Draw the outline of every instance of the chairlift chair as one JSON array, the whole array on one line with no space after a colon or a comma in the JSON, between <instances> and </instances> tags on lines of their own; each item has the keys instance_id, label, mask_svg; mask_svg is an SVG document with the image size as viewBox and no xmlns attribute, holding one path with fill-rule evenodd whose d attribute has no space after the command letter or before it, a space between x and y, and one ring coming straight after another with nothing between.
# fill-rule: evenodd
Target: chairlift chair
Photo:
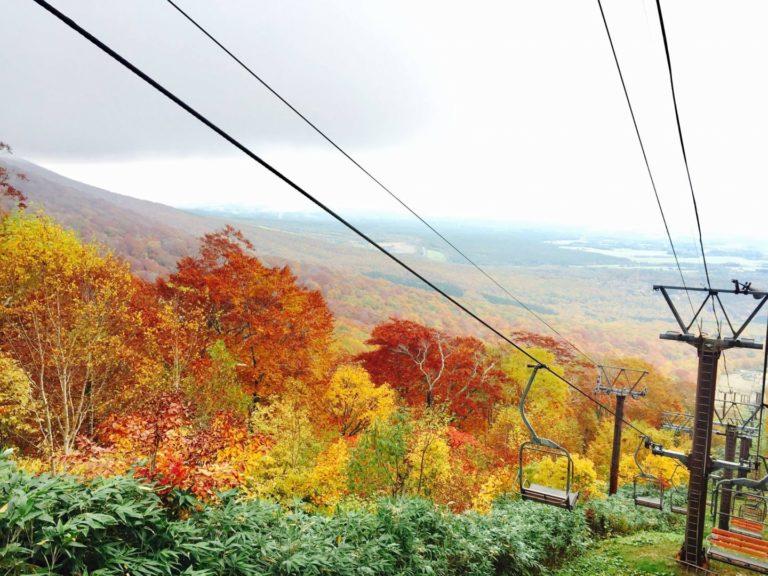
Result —
<instances>
[{"instance_id":1,"label":"chairlift chair","mask_svg":"<svg viewBox=\"0 0 768 576\"><path fill-rule=\"evenodd\" d=\"M714 528L708 539L709 546L706 552L707 558L763 574L768 574L768 543L763 540L742 535L731 531Z\"/></svg>"},{"instance_id":2,"label":"chairlift chair","mask_svg":"<svg viewBox=\"0 0 768 576\"><path fill-rule=\"evenodd\" d=\"M640 450L646 442L646 438L642 438L634 454L634 461L640 473L635 476L633 480L633 498L636 506L644 507L653 509L663 511L664 491L663 484L659 478L645 471L639 461L638 456Z\"/></svg>"},{"instance_id":3,"label":"chairlift chair","mask_svg":"<svg viewBox=\"0 0 768 576\"><path fill-rule=\"evenodd\" d=\"M763 539L763 535L766 517L766 496L740 491L734 491L732 495L731 511L729 525L730 531L742 535L760 539Z\"/></svg>"},{"instance_id":4,"label":"chairlift chair","mask_svg":"<svg viewBox=\"0 0 768 576\"><path fill-rule=\"evenodd\" d=\"M733 495L730 513L729 531L714 527L708 539L707 558L716 560L763 574L768 574L768 542L761 537L765 523L766 500L765 491L768 486L768 474L760 480L745 478L726 479L718 481L713 490L712 514L719 514L717 502L725 490L731 490ZM742 516L731 513L736 509ZM739 487L739 492L733 489Z\"/></svg>"},{"instance_id":5,"label":"chairlift chair","mask_svg":"<svg viewBox=\"0 0 768 576\"><path fill-rule=\"evenodd\" d=\"M530 500L566 509L573 510L579 494L577 491L572 491L573 475L573 461L569 452L554 441L539 436L529 421L525 411L525 402L539 370L544 366L540 364L528 366L533 369L519 402L519 409L522 420L529 432L531 439L521 444L519 452L519 459L518 478L521 496L525 500ZM525 452L537 452L555 458L565 458L567 462L565 484L563 489L553 486L547 486L535 483L531 483L524 478L524 458Z\"/></svg>"},{"instance_id":6,"label":"chairlift chair","mask_svg":"<svg viewBox=\"0 0 768 576\"><path fill-rule=\"evenodd\" d=\"M683 515L687 515L688 511L687 508L687 504L686 506L676 505L671 505L670 507L670 511L675 514Z\"/></svg>"},{"instance_id":7,"label":"chairlift chair","mask_svg":"<svg viewBox=\"0 0 768 576\"><path fill-rule=\"evenodd\" d=\"M767 510L765 496L758 496L750 494L739 495L744 497L740 510L741 516L748 520L762 523L765 522Z\"/></svg>"}]
</instances>

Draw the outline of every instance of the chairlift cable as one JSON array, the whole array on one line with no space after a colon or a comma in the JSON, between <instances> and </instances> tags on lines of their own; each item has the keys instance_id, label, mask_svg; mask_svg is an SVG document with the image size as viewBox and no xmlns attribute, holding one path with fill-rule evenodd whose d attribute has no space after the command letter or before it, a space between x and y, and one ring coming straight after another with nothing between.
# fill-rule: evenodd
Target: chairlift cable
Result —
<instances>
[{"instance_id":1,"label":"chairlift cable","mask_svg":"<svg viewBox=\"0 0 768 576\"><path fill-rule=\"evenodd\" d=\"M601 0L597 0L607 36L626 100L632 121L655 198L661 217L663 224L681 280L683 287L687 288L686 283L677 252L663 208L644 144L641 135L628 90L614 44L608 23L603 8ZM692 313L696 314L690 295L686 289L686 293Z\"/></svg>"},{"instance_id":2,"label":"chairlift cable","mask_svg":"<svg viewBox=\"0 0 768 576\"><path fill-rule=\"evenodd\" d=\"M572 348L596 367L599 363L565 336L549 322L504 286L493 276L473 260L462 250L381 181L362 165L338 144L331 137L284 97L271 85L224 45L203 26L173 0L165 0L175 9L250 75L316 132L320 136L412 215L487 279Z\"/></svg>"},{"instance_id":3,"label":"chairlift cable","mask_svg":"<svg viewBox=\"0 0 768 576\"><path fill-rule=\"evenodd\" d=\"M368 235L258 155L234 137L118 53L45 0L32 0L37 4L81 36L188 113L265 169L357 235L401 267L410 273L502 340L550 373L556 378L610 414L616 415L608 406L593 398L551 367L538 359L479 315L457 300L395 255L379 244ZM630 422L621 420L629 427L645 438L650 440L650 436Z\"/></svg>"},{"instance_id":4,"label":"chairlift cable","mask_svg":"<svg viewBox=\"0 0 768 576\"><path fill-rule=\"evenodd\" d=\"M694 191L681 125L673 77L671 60L666 30L661 7L660 0L656 0L657 9L662 36L668 71L672 98L679 140L692 199L697 226L699 243L707 282L707 286L711 289L711 285L709 271L703 241L702 229L696 196Z\"/></svg>"}]
</instances>

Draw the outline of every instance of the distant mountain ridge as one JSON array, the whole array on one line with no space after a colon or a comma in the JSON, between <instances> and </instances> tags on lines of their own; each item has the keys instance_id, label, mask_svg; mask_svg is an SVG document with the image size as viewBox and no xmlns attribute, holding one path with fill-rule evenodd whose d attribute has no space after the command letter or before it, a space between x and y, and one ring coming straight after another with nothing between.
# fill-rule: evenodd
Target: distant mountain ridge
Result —
<instances>
[{"instance_id":1,"label":"distant mountain ridge","mask_svg":"<svg viewBox=\"0 0 768 576\"><path fill-rule=\"evenodd\" d=\"M333 238L340 231L338 226L326 226L320 235L274 228L263 223L231 216L199 214L161 204L115 193L70 179L40 166L13 156L1 155L0 164L10 170L12 183L24 192L29 200L29 210L42 210L63 225L78 232L84 240L100 243L128 261L136 274L150 280L171 272L180 258L195 253L201 236L230 224L240 228L255 245L259 256L274 264L295 263L298 259L303 263L321 263L332 260L334 255L353 256L361 251L357 245L338 246L339 238ZM26 181L16 177L20 173L26 176ZM341 238L348 241L349 235L345 234Z\"/></svg>"}]
</instances>

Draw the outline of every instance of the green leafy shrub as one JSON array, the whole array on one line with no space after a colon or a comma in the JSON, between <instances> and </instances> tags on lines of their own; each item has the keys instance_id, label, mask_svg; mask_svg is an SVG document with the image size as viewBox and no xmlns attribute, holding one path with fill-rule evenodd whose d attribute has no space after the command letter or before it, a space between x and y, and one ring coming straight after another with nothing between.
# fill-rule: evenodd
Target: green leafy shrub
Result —
<instances>
[{"instance_id":1,"label":"green leafy shrub","mask_svg":"<svg viewBox=\"0 0 768 576\"><path fill-rule=\"evenodd\" d=\"M584 550L589 533L583 515L517 501L499 502L487 516L472 512L457 515L426 500L409 498L383 499L368 508L342 509L330 517L256 500L243 500L234 492L223 494L218 504L165 507L150 486L130 477L117 477L84 483L67 476L31 475L18 469L6 455L0 458L0 573L12 575L31 574L104 575L272 575L409 576L433 574L483 576L541 574L561 558Z\"/></svg>"},{"instance_id":2,"label":"green leafy shrub","mask_svg":"<svg viewBox=\"0 0 768 576\"><path fill-rule=\"evenodd\" d=\"M642 531L673 531L682 526L683 517L671 513L635 506L630 493L625 490L620 490L616 496L601 500L590 501L584 508L586 520L592 533L598 537L608 537L618 535L627 535Z\"/></svg>"},{"instance_id":3,"label":"green leafy shrub","mask_svg":"<svg viewBox=\"0 0 768 576\"><path fill-rule=\"evenodd\" d=\"M180 554L168 532L168 515L157 496L149 486L127 477L105 478L84 485L72 477L43 475L34 476L20 470L9 460L7 452L0 457L0 571L5 574L49 573L56 574L125 574L148 575L168 573L167 567L177 562Z\"/></svg>"},{"instance_id":4,"label":"green leafy shrub","mask_svg":"<svg viewBox=\"0 0 768 576\"><path fill-rule=\"evenodd\" d=\"M265 574L404 575L433 574L482 576L500 574L518 575L539 574L565 555L581 551L587 543L588 531L582 515L520 502L504 504L485 516L472 512L456 515L425 500L406 498L381 500L373 511L355 510L339 512L332 516L313 515L298 511L286 513L277 505L256 501L243 501L232 498L194 515L188 521L200 539L200 545L186 545L191 567L209 569L216 574Z\"/></svg>"}]
</instances>

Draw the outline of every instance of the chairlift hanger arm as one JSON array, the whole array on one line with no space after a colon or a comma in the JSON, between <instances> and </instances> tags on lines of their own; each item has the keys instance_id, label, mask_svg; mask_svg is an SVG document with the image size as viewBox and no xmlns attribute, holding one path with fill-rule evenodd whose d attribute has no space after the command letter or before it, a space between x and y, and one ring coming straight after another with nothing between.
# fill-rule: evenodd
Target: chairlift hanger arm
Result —
<instances>
[{"instance_id":1,"label":"chairlift hanger arm","mask_svg":"<svg viewBox=\"0 0 768 576\"><path fill-rule=\"evenodd\" d=\"M539 370L546 367L542 364L533 364L528 367L533 369L523 392L520 398L519 405L519 411L524 424L529 432L533 444L543 446L557 450L565 451L563 447L551 440L539 436L528 419L525 409L525 403Z\"/></svg>"},{"instance_id":2,"label":"chairlift hanger arm","mask_svg":"<svg viewBox=\"0 0 768 576\"><path fill-rule=\"evenodd\" d=\"M755 464L729 461L716 459L711 460L711 470L729 470L748 473L756 469Z\"/></svg>"},{"instance_id":3,"label":"chairlift hanger arm","mask_svg":"<svg viewBox=\"0 0 768 576\"><path fill-rule=\"evenodd\" d=\"M757 480L748 478L737 478L725 479L718 481L715 487L715 490L724 486L739 486L760 491L764 491L768 489L768 474Z\"/></svg>"}]
</instances>

